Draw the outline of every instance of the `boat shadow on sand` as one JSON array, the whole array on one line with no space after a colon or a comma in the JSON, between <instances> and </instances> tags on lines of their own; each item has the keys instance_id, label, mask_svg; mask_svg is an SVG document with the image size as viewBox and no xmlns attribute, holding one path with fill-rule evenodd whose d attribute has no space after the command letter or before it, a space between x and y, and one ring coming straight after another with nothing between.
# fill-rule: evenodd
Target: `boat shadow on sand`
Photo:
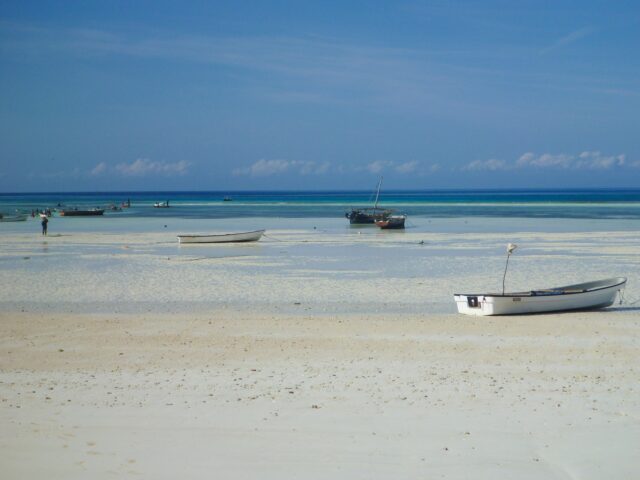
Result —
<instances>
[{"instance_id":1,"label":"boat shadow on sand","mask_svg":"<svg viewBox=\"0 0 640 480\"><path fill-rule=\"evenodd\" d=\"M627 307L623 305L618 305L620 306L613 306L606 309L606 310L608 311L619 312L633 312L640 311L640 306L631 306ZM600 309L602 310L593 310L594 313L603 311L604 309Z\"/></svg>"},{"instance_id":2,"label":"boat shadow on sand","mask_svg":"<svg viewBox=\"0 0 640 480\"><path fill-rule=\"evenodd\" d=\"M640 311L640 306L625 307L624 305L614 306L596 309L590 308L569 310L565 310L542 312L521 313L511 314L494 315L492 318L495 320L502 318L506 319L516 317L541 316L555 315L560 316L568 316L574 314L585 314L600 315L603 313L630 313Z\"/></svg>"}]
</instances>

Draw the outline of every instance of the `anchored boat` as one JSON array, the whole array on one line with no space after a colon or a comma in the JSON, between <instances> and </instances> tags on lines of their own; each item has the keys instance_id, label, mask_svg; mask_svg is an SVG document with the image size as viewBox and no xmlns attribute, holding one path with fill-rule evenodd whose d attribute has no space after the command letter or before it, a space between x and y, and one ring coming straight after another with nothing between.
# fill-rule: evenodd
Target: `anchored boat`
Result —
<instances>
[{"instance_id":1,"label":"anchored boat","mask_svg":"<svg viewBox=\"0 0 640 480\"><path fill-rule=\"evenodd\" d=\"M405 229L405 221L407 217L406 215L391 215L384 219L375 221L375 224L382 229Z\"/></svg>"},{"instance_id":2,"label":"anchored boat","mask_svg":"<svg viewBox=\"0 0 640 480\"><path fill-rule=\"evenodd\" d=\"M77 209L69 209L59 210L59 215L62 216L99 216L104 214L104 209L95 208L86 210L81 210Z\"/></svg>"},{"instance_id":3,"label":"anchored boat","mask_svg":"<svg viewBox=\"0 0 640 480\"><path fill-rule=\"evenodd\" d=\"M389 216L393 214L393 210L381 208L378 207L378 202L381 184L382 182L382 177L381 177L378 184L374 203L374 207L362 208L354 208L349 212L345 212L345 217L349 219L350 224L373 224L377 221L386 220Z\"/></svg>"}]
</instances>

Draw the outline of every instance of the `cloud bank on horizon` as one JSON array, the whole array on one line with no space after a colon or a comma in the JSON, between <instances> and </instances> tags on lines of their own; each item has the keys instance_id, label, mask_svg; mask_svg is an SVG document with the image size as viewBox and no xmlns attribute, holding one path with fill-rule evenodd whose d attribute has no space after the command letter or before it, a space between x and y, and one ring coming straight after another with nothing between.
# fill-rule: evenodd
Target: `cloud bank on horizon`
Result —
<instances>
[{"instance_id":1,"label":"cloud bank on horizon","mask_svg":"<svg viewBox=\"0 0 640 480\"><path fill-rule=\"evenodd\" d=\"M330 162L301 161L280 159L261 159L250 165L233 169L231 175L236 176L263 177L286 176L287 178L313 176L355 175L365 173L376 175L422 176L435 175L443 170L442 165L435 163L427 163L414 160L401 163L390 161L377 160L363 165L334 164ZM626 154L606 155L597 151L585 151L578 154L525 153L515 160L509 161L495 159L475 160L461 167L447 167L451 173L478 172L493 172L515 170L549 170L553 171L572 170L606 170L617 169L633 176L640 167L640 161L626 162ZM173 163L140 158L128 163L109 164L102 161L86 172L82 172L77 168L67 172L57 172L53 175L44 172L39 177L46 178L68 176L89 178L94 177L108 177L112 179L119 177L143 177L150 179L161 177L184 176L189 174L192 163L183 160ZM39 176L34 171L31 176Z\"/></svg>"},{"instance_id":2,"label":"cloud bank on horizon","mask_svg":"<svg viewBox=\"0 0 640 480\"><path fill-rule=\"evenodd\" d=\"M522 3L516 5L496 0L479 4L469 1L452 3L414 2L385 5L308 3L304 5L268 5L264 3L163 6L154 17L148 15L149 2L141 1L123 10L102 2L83 2L64 12L52 2L7 5L0 26L0 85L5 100L0 103L0 190L7 191L102 189L320 189L369 188L377 176L384 175L389 188L631 187L640 181L640 143L636 127L640 101L640 60L636 51L640 41L640 8L633 3L610 6L590 0L579 5Z\"/></svg>"}]
</instances>

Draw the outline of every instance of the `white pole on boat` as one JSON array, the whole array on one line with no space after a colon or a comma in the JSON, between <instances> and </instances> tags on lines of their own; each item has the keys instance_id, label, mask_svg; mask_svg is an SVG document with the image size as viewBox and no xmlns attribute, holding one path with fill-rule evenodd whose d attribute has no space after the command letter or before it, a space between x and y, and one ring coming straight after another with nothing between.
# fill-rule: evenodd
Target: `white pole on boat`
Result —
<instances>
[{"instance_id":1,"label":"white pole on boat","mask_svg":"<svg viewBox=\"0 0 640 480\"><path fill-rule=\"evenodd\" d=\"M517 247L517 245L515 244L509 243L507 246L507 257L504 274L503 275L502 289L502 293L504 296L505 288L505 282L508 265L509 259L510 256Z\"/></svg>"},{"instance_id":2,"label":"white pole on boat","mask_svg":"<svg viewBox=\"0 0 640 480\"><path fill-rule=\"evenodd\" d=\"M378 204L378 201L380 190L381 185L383 178L381 175L377 188L376 196L374 204L374 209L377 208Z\"/></svg>"}]
</instances>

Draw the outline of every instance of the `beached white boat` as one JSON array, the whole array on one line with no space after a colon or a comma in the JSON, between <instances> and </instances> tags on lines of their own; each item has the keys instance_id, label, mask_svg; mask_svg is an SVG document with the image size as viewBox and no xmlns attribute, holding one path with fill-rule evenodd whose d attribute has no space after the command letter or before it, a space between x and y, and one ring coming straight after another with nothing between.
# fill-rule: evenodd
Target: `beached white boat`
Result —
<instances>
[{"instance_id":1,"label":"beached white boat","mask_svg":"<svg viewBox=\"0 0 640 480\"><path fill-rule=\"evenodd\" d=\"M595 309L607 307L614 303L619 292L625 287L627 279L621 277L541 290L533 290L528 292L472 294L454 294L455 299L459 313L479 316L524 314L548 312Z\"/></svg>"},{"instance_id":2,"label":"beached white boat","mask_svg":"<svg viewBox=\"0 0 640 480\"><path fill-rule=\"evenodd\" d=\"M179 243L226 243L249 242L254 242L259 240L266 230L258 230L256 231L224 234L202 235L178 235Z\"/></svg>"}]
</instances>

